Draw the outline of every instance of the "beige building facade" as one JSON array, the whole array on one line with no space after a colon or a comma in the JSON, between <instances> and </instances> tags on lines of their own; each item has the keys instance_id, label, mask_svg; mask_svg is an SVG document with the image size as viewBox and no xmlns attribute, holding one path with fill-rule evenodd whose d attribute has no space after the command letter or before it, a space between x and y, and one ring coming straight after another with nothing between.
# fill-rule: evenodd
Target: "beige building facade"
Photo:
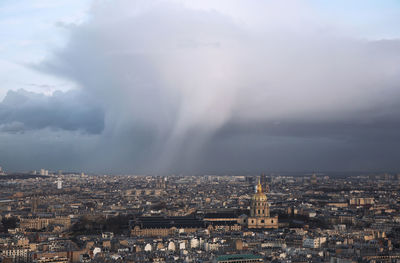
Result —
<instances>
[{"instance_id":1,"label":"beige building facade","mask_svg":"<svg viewBox=\"0 0 400 263\"><path fill-rule=\"evenodd\" d=\"M259 180L257 187L257 191L254 195L251 202L250 216L247 219L247 224L248 228L262 228L269 229L274 228L274 229L278 228L278 216L272 217L270 215L268 200L266 195L263 191L261 184Z\"/></svg>"}]
</instances>

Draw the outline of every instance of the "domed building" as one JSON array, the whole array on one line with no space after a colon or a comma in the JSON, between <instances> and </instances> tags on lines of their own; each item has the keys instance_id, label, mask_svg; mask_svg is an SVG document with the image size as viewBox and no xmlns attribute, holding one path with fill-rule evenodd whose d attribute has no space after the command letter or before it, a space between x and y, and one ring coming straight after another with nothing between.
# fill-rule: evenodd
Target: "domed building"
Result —
<instances>
[{"instance_id":1,"label":"domed building","mask_svg":"<svg viewBox=\"0 0 400 263\"><path fill-rule=\"evenodd\" d=\"M247 219L248 228L278 228L278 216L270 217L269 205L266 194L263 191L261 184L259 180L257 187L257 191L252 198L250 211L250 215Z\"/></svg>"}]
</instances>

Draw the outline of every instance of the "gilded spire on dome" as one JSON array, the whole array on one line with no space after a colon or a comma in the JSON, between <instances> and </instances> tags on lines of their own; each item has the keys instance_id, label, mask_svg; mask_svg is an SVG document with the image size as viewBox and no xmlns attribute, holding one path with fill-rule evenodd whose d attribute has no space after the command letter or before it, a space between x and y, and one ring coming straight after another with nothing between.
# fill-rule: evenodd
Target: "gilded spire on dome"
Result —
<instances>
[{"instance_id":1,"label":"gilded spire on dome","mask_svg":"<svg viewBox=\"0 0 400 263\"><path fill-rule=\"evenodd\" d=\"M261 179L259 179L257 187L257 193L261 193L262 191L262 186L260 180Z\"/></svg>"}]
</instances>

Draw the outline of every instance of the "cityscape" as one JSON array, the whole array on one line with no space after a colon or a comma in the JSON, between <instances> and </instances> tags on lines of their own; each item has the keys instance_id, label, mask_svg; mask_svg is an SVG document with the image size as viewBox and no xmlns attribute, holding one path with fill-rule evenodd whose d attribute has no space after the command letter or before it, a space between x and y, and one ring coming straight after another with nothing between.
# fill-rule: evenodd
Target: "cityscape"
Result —
<instances>
[{"instance_id":1,"label":"cityscape","mask_svg":"<svg viewBox=\"0 0 400 263\"><path fill-rule=\"evenodd\" d=\"M176 175L162 176L140 175L90 175L83 173L50 172L42 168L39 172L2 174L0 178L1 244L2 262L397 262L400 258L400 206L400 174L323 174L219 175Z\"/></svg>"},{"instance_id":2,"label":"cityscape","mask_svg":"<svg viewBox=\"0 0 400 263\"><path fill-rule=\"evenodd\" d=\"M400 0L37 0L0 0L0 263L274 263L400 263Z\"/></svg>"}]
</instances>

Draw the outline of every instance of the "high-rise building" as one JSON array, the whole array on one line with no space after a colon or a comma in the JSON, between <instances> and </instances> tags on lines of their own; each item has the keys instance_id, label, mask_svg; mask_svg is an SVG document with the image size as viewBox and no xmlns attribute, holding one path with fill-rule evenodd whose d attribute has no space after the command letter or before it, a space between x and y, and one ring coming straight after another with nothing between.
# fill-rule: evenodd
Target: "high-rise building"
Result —
<instances>
[{"instance_id":1,"label":"high-rise building","mask_svg":"<svg viewBox=\"0 0 400 263\"><path fill-rule=\"evenodd\" d=\"M57 185L57 189L60 190L62 189L62 181L60 178L56 181Z\"/></svg>"}]
</instances>

